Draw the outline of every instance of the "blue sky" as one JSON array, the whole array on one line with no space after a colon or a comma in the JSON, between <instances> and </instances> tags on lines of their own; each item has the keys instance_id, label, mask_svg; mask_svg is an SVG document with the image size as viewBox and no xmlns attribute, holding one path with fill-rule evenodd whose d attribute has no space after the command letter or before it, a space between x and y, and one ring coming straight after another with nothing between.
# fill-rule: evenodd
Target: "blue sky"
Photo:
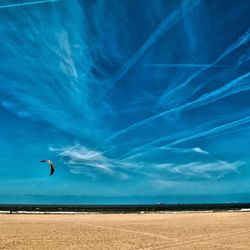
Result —
<instances>
[{"instance_id":1,"label":"blue sky","mask_svg":"<svg viewBox=\"0 0 250 250\"><path fill-rule=\"evenodd\" d=\"M183 1L147 0L106 1L56 0L52 1L4 0L0 2L0 192L0 203L136 203L235 202L250 202L250 158L249 154L250 134L250 19L250 3L244 0L232 1ZM50 178L48 166L40 163L40 159L52 159L56 168L55 174Z\"/></svg>"}]
</instances>

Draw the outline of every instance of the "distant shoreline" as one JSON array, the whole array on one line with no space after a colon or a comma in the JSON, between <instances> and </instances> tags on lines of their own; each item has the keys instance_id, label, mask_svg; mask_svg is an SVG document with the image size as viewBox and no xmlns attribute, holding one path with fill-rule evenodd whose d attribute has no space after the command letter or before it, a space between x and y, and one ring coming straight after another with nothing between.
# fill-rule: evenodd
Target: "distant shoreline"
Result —
<instances>
[{"instance_id":1,"label":"distant shoreline","mask_svg":"<svg viewBox=\"0 0 250 250\"><path fill-rule=\"evenodd\" d=\"M147 215L154 214L181 214L202 213L246 213L250 212L250 209L237 209L235 210L194 210L188 211L182 210L184 211L150 211L130 212L125 212L127 211L119 212L69 212L57 212L49 211L45 212L29 211L0 211L0 215L4 215L4 214L8 215L12 214L13 215L102 215L129 214Z\"/></svg>"},{"instance_id":2,"label":"distant shoreline","mask_svg":"<svg viewBox=\"0 0 250 250\"><path fill-rule=\"evenodd\" d=\"M59 204L55 205L51 204L0 204L0 213L21 214L78 214L101 213L105 214L112 213L112 214L119 213L169 213L182 212L186 213L197 212L225 212L229 211L234 212L246 212L250 211L250 203L216 203L212 204L148 204L126 205L122 204L118 205L90 205L81 205L77 204L73 205L63 204Z\"/></svg>"}]
</instances>

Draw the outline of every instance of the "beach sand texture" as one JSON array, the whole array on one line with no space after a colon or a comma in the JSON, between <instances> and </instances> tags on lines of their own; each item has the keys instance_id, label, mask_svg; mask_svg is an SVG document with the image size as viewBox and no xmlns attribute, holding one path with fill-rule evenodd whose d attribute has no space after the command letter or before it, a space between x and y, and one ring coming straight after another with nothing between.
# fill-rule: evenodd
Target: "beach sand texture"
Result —
<instances>
[{"instance_id":1,"label":"beach sand texture","mask_svg":"<svg viewBox=\"0 0 250 250\"><path fill-rule=\"evenodd\" d=\"M150 214L92 214L88 215L82 214L11 214L0 214L0 249L86 249L90 250L119 249L139 249L157 250L164 249L250 249L250 213L246 212L220 212L216 213L194 213Z\"/></svg>"}]
</instances>

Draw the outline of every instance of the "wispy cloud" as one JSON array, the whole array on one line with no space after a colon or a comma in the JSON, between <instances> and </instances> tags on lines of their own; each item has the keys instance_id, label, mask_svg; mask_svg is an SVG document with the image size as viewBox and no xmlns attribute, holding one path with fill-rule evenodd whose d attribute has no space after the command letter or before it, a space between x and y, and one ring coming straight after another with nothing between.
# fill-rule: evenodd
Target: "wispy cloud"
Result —
<instances>
[{"instance_id":1,"label":"wispy cloud","mask_svg":"<svg viewBox=\"0 0 250 250\"><path fill-rule=\"evenodd\" d=\"M90 150L86 147L85 147L77 145L72 147L57 148L49 147L50 151L58 153L58 156L63 159L66 160L67 164L71 169L73 173L80 173L84 172L84 169L87 170L90 168L98 169L107 173L112 174L113 170L112 169L113 165L110 159L104 155L104 152Z\"/></svg>"},{"instance_id":2,"label":"wispy cloud","mask_svg":"<svg viewBox=\"0 0 250 250\"><path fill-rule=\"evenodd\" d=\"M53 147L49 147L49 151L57 153L57 155L70 169L71 173L75 174L79 174L90 175L94 176L102 173L107 175L124 179L128 178L128 174L134 174L141 168L140 163L133 161L125 161L114 158L108 156L103 152L87 148L88 147L77 145L73 145L75 146L57 148ZM141 173L143 174L143 170Z\"/></svg>"},{"instance_id":3,"label":"wispy cloud","mask_svg":"<svg viewBox=\"0 0 250 250\"><path fill-rule=\"evenodd\" d=\"M149 147L149 146L154 144L154 140L151 145L150 143L134 149L132 150L126 155L121 158L124 160L129 160L139 158L141 158L151 153L153 153L159 151L164 151L162 150L172 153L182 154L191 153L196 153L205 155L209 155L209 152L206 151L198 147L192 148L180 148L176 147L160 146L153 146Z\"/></svg>"},{"instance_id":4,"label":"wispy cloud","mask_svg":"<svg viewBox=\"0 0 250 250\"><path fill-rule=\"evenodd\" d=\"M193 152L200 154L206 155L210 155L210 153L209 152L204 150L199 147L189 148L180 148L172 147L162 146L160 147L159 148L159 149L163 149L167 150L171 152L184 153L195 153Z\"/></svg>"},{"instance_id":5,"label":"wispy cloud","mask_svg":"<svg viewBox=\"0 0 250 250\"><path fill-rule=\"evenodd\" d=\"M142 46L122 67L114 76L111 80L112 84L111 87L124 76L131 67L135 65L138 61L152 45L154 45L159 38L167 31L170 29L177 23L193 10L195 7L199 5L200 1L198 0L194 2L189 1L185 1L180 8L175 11L164 19L163 20L157 28L150 36Z\"/></svg>"},{"instance_id":6,"label":"wispy cloud","mask_svg":"<svg viewBox=\"0 0 250 250\"><path fill-rule=\"evenodd\" d=\"M238 38L238 40L231 44L229 46L223 53L219 55L217 59L211 64L209 64L202 68L196 72L184 82L181 84L180 84L174 88L165 92L161 97L159 101L159 102L163 102L169 98L169 96L174 94L178 91L182 89L186 86L193 80L200 75L205 71L213 67L216 67L217 63L219 62L227 56L231 54L233 52L238 48L243 45L249 42L250 40L250 29L248 29L243 35Z\"/></svg>"},{"instance_id":7,"label":"wispy cloud","mask_svg":"<svg viewBox=\"0 0 250 250\"><path fill-rule=\"evenodd\" d=\"M19 3L15 4L1 5L0 4L0 9L9 8L19 7L21 6L34 5L47 3L58 2L63 0L44 0L42 1L34 1Z\"/></svg>"},{"instance_id":8,"label":"wispy cloud","mask_svg":"<svg viewBox=\"0 0 250 250\"><path fill-rule=\"evenodd\" d=\"M171 147L177 145L181 143L186 142L205 137L216 134L225 130L234 128L238 126L245 125L249 123L250 123L250 116L248 116L246 117L241 119L228 123L212 128L206 131L201 132L184 138L178 140L170 143L164 146Z\"/></svg>"},{"instance_id":9,"label":"wispy cloud","mask_svg":"<svg viewBox=\"0 0 250 250\"><path fill-rule=\"evenodd\" d=\"M143 65L143 67L158 68L206 68L208 67L213 68L217 68L226 67L223 65L206 64L197 64L193 63L185 64L179 64L175 63L177 64L149 64Z\"/></svg>"},{"instance_id":10,"label":"wispy cloud","mask_svg":"<svg viewBox=\"0 0 250 250\"><path fill-rule=\"evenodd\" d=\"M206 162L208 163L200 162L193 162L185 164L175 165L168 165L162 164L157 167L164 168L170 172L187 176L201 177L206 178L219 178L223 177L226 173L232 172L239 173L237 169L245 163L241 162L235 162L231 163L224 161L218 161L214 162Z\"/></svg>"},{"instance_id":11,"label":"wispy cloud","mask_svg":"<svg viewBox=\"0 0 250 250\"><path fill-rule=\"evenodd\" d=\"M90 97L93 93L97 99L103 94L97 91L102 88L98 81L90 71L94 66L94 62L85 40L86 32L83 27L85 16L81 4L77 1L72 1L69 6L66 0L62 5L47 4L46 7L49 11L37 11L31 14L28 13L25 8L17 9L7 14L11 16L4 15L0 26L1 38L0 45L2 49L1 56L3 59L1 63L1 75L0 94L3 101L2 106L12 112L20 116L45 122L56 129L76 136L79 138L86 138L89 134L93 140L98 133L98 128L102 114L98 106L103 107L107 106L106 100L100 98L101 101L96 104L92 103L96 101ZM54 1L38 1L28 2L6 6L4 8L26 5L48 3ZM11 107L5 104L11 102ZM47 19L51 20L47 25ZM16 16L12 18L11 13ZM94 127L97 129L92 133ZM18 33L18 43L16 38Z\"/></svg>"},{"instance_id":12,"label":"wispy cloud","mask_svg":"<svg viewBox=\"0 0 250 250\"><path fill-rule=\"evenodd\" d=\"M9 111L16 114L18 116L22 118L27 118L33 120L35 120L35 117L31 114L33 113L31 113L26 110L24 110L16 106L15 104L8 101L2 101L0 104L3 107Z\"/></svg>"},{"instance_id":13,"label":"wispy cloud","mask_svg":"<svg viewBox=\"0 0 250 250\"><path fill-rule=\"evenodd\" d=\"M178 107L161 112L148 118L144 119L129 126L116 132L110 137L106 140L109 141L115 139L115 138L124 134L132 130L145 125L161 117L174 113L182 111L187 109L191 109L200 107L217 101L223 98L245 91L250 90L249 79L250 81L250 73L246 73L246 74L240 76L230 82L219 88L203 95L197 99L193 101L184 104Z\"/></svg>"},{"instance_id":14,"label":"wispy cloud","mask_svg":"<svg viewBox=\"0 0 250 250\"><path fill-rule=\"evenodd\" d=\"M196 148L192 148L193 151L199 153L207 155L209 155L209 152L206 151L198 147L194 147Z\"/></svg>"},{"instance_id":15,"label":"wispy cloud","mask_svg":"<svg viewBox=\"0 0 250 250\"><path fill-rule=\"evenodd\" d=\"M137 174L146 176L150 178L159 178L155 171L165 171L186 176L190 176L206 178L219 178L230 172L237 172L238 167L242 165L242 162L236 162L230 163L226 161L219 160L215 160L212 162L192 162L184 164L178 164L171 162L159 163L133 159L126 159L121 160L109 157L103 152L91 150L83 146L75 145L76 146L59 148L49 147L50 151L57 153L57 156L63 160L65 164L70 168L70 172L74 174L82 174L90 176L94 176L101 173L124 179L128 178L132 174ZM209 153L197 147L193 149L189 149L189 152L195 152L200 154L209 155ZM188 149L181 151L186 153Z\"/></svg>"},{"instance_id":16,"label":"wispy cloud","mask_svg":"<svg viewBox=\"0 0 250 250\"><path fill-rule=\"evenodd\" d=\"M149 152L160 149L164 149L172 151L178 151L189 152L190 150L191 149L177 149L175 146L185 142L189 142L198 139L206 138L209 136L215 135L217 136L226 131L233 131L239 127L239 126L246 125L250 122L250 118L248 115L247 117L227 123L217 126L214 127L207 130L196 133L168 143L162 146L158 147L154 147L152 148L153 145L156 145L165 141L169 139L169 136L164 137L154 140L149 143L143 145L132 150L126 155L125 159L138 157L139 156L147 154ZM197 147L192 149L191 150L193 151L197 151L195 152L206 154L203 150ZM207 154L209 155L208 151Z\"/></svg>"}]
</instances>

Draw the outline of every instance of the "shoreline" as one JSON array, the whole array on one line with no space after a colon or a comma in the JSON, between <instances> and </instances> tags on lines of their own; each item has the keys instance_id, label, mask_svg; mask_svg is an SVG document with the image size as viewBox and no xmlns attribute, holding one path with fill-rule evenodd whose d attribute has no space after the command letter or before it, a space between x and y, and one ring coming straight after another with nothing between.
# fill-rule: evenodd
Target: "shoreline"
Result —
<instances>
[{"instance_id":1,"label":"shoreline","mask_svg":"<svg viewBox=\"0 0 250 250\"><path fill-rule=\"evenodd\" d=\"M246 213L250 212L250 209L231 209L227 210L193 210L173 211L149 211L129 212L125 211L121 212L88 212L78 211L80 212L73 211L69 211L65 212L61 211L1 211L0 209L0 214L5 214L9 215L14 214L33 214L42 215L42 214L49 215L49 214L68 215L114 215L118 214L123 215L121 214L129 215L133 215L154 214L178 214L203 213Z\"/></svg>"}]
</instances>

